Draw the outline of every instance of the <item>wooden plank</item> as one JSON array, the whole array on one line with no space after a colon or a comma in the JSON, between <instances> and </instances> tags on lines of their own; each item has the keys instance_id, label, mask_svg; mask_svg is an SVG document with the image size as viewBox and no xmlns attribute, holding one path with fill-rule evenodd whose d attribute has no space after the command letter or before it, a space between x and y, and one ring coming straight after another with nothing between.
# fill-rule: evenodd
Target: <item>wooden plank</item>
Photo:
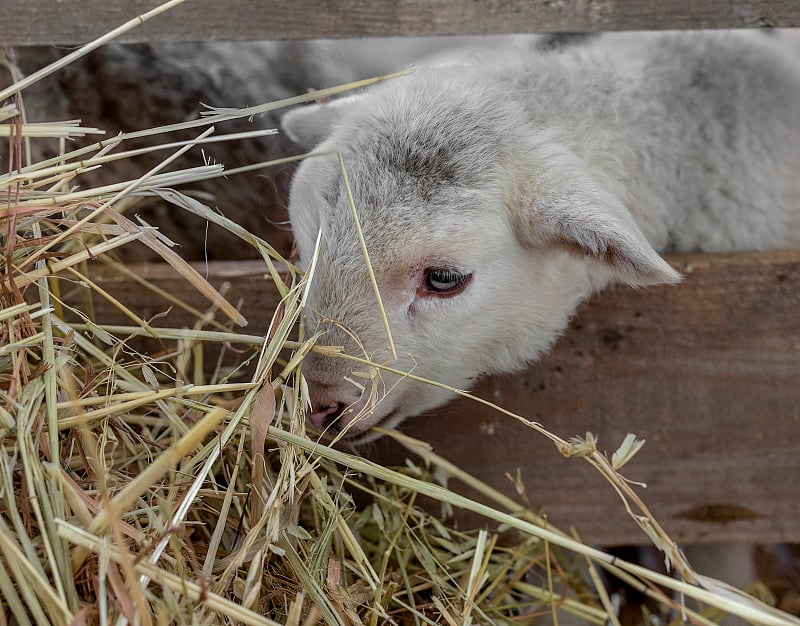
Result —
<instances>
[{"instance_id":1,"label":"wooden plank","mask_svg":"<svg viewBox=\"0 0 800 626\"><path fill-rule=\"evenodd\" d=\"M577 2L555 2L548 0L352 0L343 3L326 0L229 0L221 4L218 0L191 0L124 36L125 42L160 41L294 39L463 34L659 29L794 27L800 25L800 4L794 0L672 0L581 0ZM160 4L158 0L4 0L0 5L0 43L8 45L74 45L89 41L130 19Z\"/></svg>"},{"instance_id":2,"label":"wooden plank","mask_svg":"<svg viewBox=\"0 0 800 626\"><path fill-rule=\"evenodd\" d=\"M600 295L584 306L551 354L516 377L488 379L479 385L477 393L566 437L593 432L599 436L601 448L612 452L628 431L647 439L647 444L626 469L626 476L649 484L642 497L668 531L680 541L799 541L800 535L800 250L756 254L676 256L669 260L687 276L682 285L633 291L619 288ZM609 485L581 459L563 459L552 445L511 419L463 399L443 412L411 421L403 430L430 442L439 453L510 495L515 491L505 475L520 471L531 505L544 508L552 521L563 527L576 526L585 540L609 545L644 541ZM240 294L254 333L262 332L276 299L273 290L265 287L260 264L240 263L209 266L213 283L230 282L233 300ZM171 269L131 268L204 309L180 279L167 278ZM140 289L121 276L107 276L100 281L124 302L141 302ZM391 445L379 442L370 454L386 463L401 463L405 455ZM119 317L96 302L97 317L105 322ZM140 303L140 313L152 315L160 309L159 303Z\"/></svg>"},{"instance_id":3,"label":"wooden plank","mask_svg":"<svg viewBox=\"0 0 800 626\"><path fill-rule=\"evenodd\" d=\"M570 330L547 358L513 379L490 379L479 385L478 394L533 420L564 437L594 432L609 455L630 431L648 440L644 448L625 470L626 476L649 485L642 494L652 511L672 536L681 541L798 541L800 535L800 340L800 253L673 259L674 265L688 276L678 288L654 288L637 293L621 289L601 295L581 310ZM608 484L584 461L561 458L553 446L514 421L462 400L440 416L416 420L406 431L432 443L439 452L511 495L513 490L505 476L520 468L530 502L543 507L551 520L562 527L576 526L584 540L614 545L643 539ZM397 451L383 455L386 461L401 461Z\"/></svg>"}]
</instances>

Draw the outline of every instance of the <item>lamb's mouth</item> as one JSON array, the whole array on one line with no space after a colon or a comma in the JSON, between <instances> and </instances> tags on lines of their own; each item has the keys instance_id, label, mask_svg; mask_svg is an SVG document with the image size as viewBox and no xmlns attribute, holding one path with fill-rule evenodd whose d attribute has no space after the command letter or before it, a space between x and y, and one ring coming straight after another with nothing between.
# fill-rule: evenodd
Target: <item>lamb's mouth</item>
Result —
<instances>
[{"instance_id":1,"label":"lamb's mouth","mask_svg":"<svg viewBox=\"0 0 800 626\"><path fill-rule=\"evenodd\" d=\"M399 413L399 409L394 409L364 430L356 430L347 426L343 428L338 428L335 424L328 428L320 434L320 441L325 441L330 445L336 440L340 432L344 429L344 433L338 440L339 442L354 449L361 445L376 440L384 435L372 429L376 428L387 427L391 428L392 421L396 419Z\"/></svg>"},{"instance_id":2,"label":"lamb's mouth","mask_svg":"<svg viewBox=\"0 0 800 626\"><path fill-rule=\"evenodd\" d=\"M374 423L367 430L345 435L342 439L353 445L357 445L369 442L374 440L384 435L373 430L376 427L383 427L390 423L398 414L399 409L394 409Z\"/></svg>"}]
</instances>

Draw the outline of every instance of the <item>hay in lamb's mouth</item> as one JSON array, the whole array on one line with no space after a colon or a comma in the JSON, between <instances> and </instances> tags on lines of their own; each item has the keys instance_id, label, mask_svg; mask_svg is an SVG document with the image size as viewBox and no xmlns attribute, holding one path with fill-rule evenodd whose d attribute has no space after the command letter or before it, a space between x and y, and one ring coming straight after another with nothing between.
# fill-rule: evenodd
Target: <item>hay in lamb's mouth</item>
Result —
<instances>
[{"instance_id":1,"label":"hay in lamb's mouth","mask_svg":"<svg viewBox=\"0 0 800 626\"><path fill-rule=\"evenodd\" d=\"M398 409L394 409L386 415L382 417L379 421L372 425L367 430L355 433L351 435L345 435L343 439L347 441L348 443L356 445L372 441L380 436L382 436L372 430L376 427L383 427L390 423L398 415Z\"/></svg>"}]
</instances>

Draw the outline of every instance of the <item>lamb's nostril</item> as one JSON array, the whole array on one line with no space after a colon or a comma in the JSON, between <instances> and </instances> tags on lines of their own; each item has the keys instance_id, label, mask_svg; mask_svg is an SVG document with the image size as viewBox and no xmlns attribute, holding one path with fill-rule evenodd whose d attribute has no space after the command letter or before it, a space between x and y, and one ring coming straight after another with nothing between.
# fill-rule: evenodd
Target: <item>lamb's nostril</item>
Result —
<instances>
[{"instance_id":1,"label":"lamb's nostril","mask_svg":"<svg viewBox=\"0 0 800 626\"><path fill-rule=\"evenodd\" d=\"M321 430L327 428L340 416L346 405L342 403L335 403L337 404L323 406L319 407L317 411L307 414L307 417L312 424L317 428Z\"/></svg>"}]
</instances>

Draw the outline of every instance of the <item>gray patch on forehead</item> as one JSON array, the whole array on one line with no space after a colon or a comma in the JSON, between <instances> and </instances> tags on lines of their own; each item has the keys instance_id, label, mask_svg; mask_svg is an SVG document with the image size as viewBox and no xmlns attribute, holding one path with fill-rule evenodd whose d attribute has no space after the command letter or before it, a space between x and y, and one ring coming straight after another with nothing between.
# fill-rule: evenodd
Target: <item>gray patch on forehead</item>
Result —
<instances>
[{"instance_id":1,"label":"gray patch on forehead","mask_svg":"<svg viewBox=\"0 0 800 626\"><path fill-rule=\"evenodd\" d=\"M391 92L384 92L383 98L374 103L373 107L358 116L355 149L366 155L379 167L390 169L400 175L422 181L445 183L468 183L476 181L476 172L492 156L498 143L498 129L491 109L486 102L450 99L435 91L411 87L401 97L393 98Z\"/></svg>"},{"instance_id":2,"label":"gray patch on forehead","mask_svg":"<svg viewBox=\"0 0 800 626\"><path fill-rule=\"evenodd\" d=\"M422 131L413 133L411 137L402 129L387 129L382 133L374 135L370 147L364 146L360 149L369 151L369 158L354 157L353 175L349 175L350 181L357 204L381 210L395 204L412 205L423 203L427 206L442 194L451 195L454 190L480 186L492 162L498 161L488 144L451 136L449 141L445 140L443 133Z\"/></svg>"},{"instance_id":3,"label":"gray patch on forehead","mask_svg":"<svg viewBox=\"0 0 800 626\"><path fill-rule=\"evenodd\" d=\"M432 129L427 133L418 131L415 135L409 136L404 133L404 129L399 129L392 133L379 136L373 149L376 160L386 167L420 181L443 183L457 183L463 174L463 154L465 146L450 142L445 142L437 130Z\"/></svg>"},{"instance_id":4,"label":"gray patch on forehead","mask_svg":"<svg viewBox=\"0 0 800 626\"><path fill-rule=\"evenodd\" d=\"M367 243L383 251L408 244L409 236L431 226L438 229L465 214L471 205L470 191L488 188L498 177L503 146L499 139L510 122L500 113L503 107L489 102L479 94L453 95L453 90L444 90L451 96L443 96L441 90L419 89L407 83L401 93L388 89L366 99L357 111L337 129L344 163ZM349 212L349 204L339 176L338 187L326 196L332 209L339 217ZM337 220L331 227L330 235L341 243L355 237L351 219Z\"/></svg>"}]
</instances>

